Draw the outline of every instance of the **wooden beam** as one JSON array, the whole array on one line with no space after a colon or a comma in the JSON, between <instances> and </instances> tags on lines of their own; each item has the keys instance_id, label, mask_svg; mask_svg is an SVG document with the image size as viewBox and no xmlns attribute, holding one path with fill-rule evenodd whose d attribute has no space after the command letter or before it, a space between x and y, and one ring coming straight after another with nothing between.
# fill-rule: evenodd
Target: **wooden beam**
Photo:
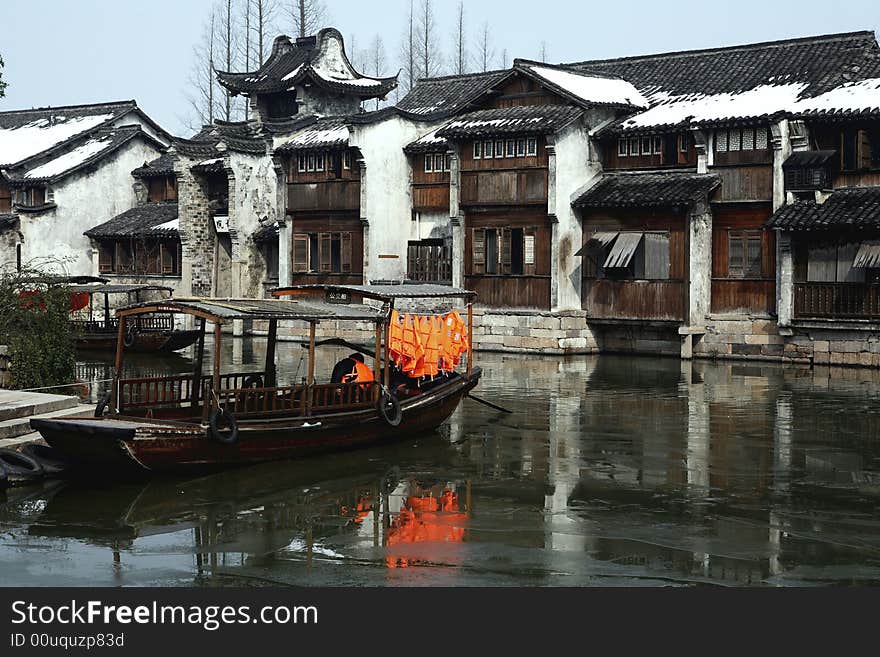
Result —
<instances>
[{"instance_id":1,"label":"wooden beam","mask_svg":"<svg viewBox=\"0 0 880 657\"><path fill-rule=\"evenodd\" d=\"M468 332L467 339L468 343L467 345L468 349L467 354L468 359L467 366L467 375L470 376L472 372L473 362L473 304L469 303L467 307L468 314L467 327Z\"/></svg>"},{"instance_id":2,"label":"wooden beam","mask_svg":"<svg viewBox=\"0 0 880 657\"><path fill-rule=\"evenodd\" d=\"M390 351L390 322L394 307L394 301L392 300L389 304L385 326L385 338L384 361L385 368L384 373L384 379L383 383L386 389L389 389L390 381L390 368L391 364Z\"/></svg>"},{"instance_id":3,"label":"wooden beam","mask_svg":"<svg viewBox=\"0 0 880 657\"><path fill-rule=\"evenodd\" d=\"M111 392L111 407L113 413L119 408L119 390L123 360L124 342L126 322L124 317L118 321L116 354L115 361L115 368L113 384Z\"/></svg>"},{"instance_id":4,"label":"wooden beam","mask_svg":"<svg viewBox=\"0 0 880 657\"><path fill-rule=\"evenodd\" d=\"M375 332L374 372L374 377L378 382L381 371L382 351L382 340L383 322L377 322ZM374 401L378 401L379 397L379 388L374 385Z\"/></svg>"},{"instance_id":5,"label":"wooden beam","mask_svg":"<svg viewBox=\"0 0 880 657\"><path fill-rule=\"evenodd\" d=\"M310 322L309 337L308 373L307 388L307 415L311 414L314 390L315 355L316 322Z\"/></svg>"},{"instance_id":6,"label":"wooden beam","mask_svg":"<svg viewBox=\"0 0 880 657\"><path fill-rule=\"evenodd\" d=\"M192 400L191 405L193 408L197 407L200 400L201 392L201 379L203 367L205 339L206 325L206 320L200 317L199 330L199 337L197 345L196 358L193 371L192 392Z\"/></svg>"},{"instance_id":7,"label":"wooden beam","mask_svg":"<svg viewBox=\"0 0 880 657\"><path fill-rule=\"evenodd\" d=\"M265 371L265 380L264 385L267 387L276 387L276 370L275 359L277 336L277 329L278 319L269 319L268 339L266 352Z\"/></svg>"},{"instance_id":8,"label":"wooden beam","mask_svg":"<svg viewBox=\"0 0 880 657\"><path fill-rule=\"evenodd\" d=\"M220 367L221 361L221 337L222 325L218 322L214 324L214 353L213 376L213 388L215 396L219 394Z\"/></svg>"}]
</instances>

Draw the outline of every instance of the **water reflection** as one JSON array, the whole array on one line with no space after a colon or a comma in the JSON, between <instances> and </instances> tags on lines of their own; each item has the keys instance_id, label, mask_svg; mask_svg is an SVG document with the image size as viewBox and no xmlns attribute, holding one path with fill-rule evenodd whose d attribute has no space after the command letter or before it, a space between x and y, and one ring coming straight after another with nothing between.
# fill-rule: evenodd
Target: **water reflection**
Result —
<instances>
[{"instance_id":1,"label":"water reflection","mask_svg":"<svg viewBox=\"0 0 880 657\"><path fill-rule=\"evenodd\" d=\"M516 411L506 416L465 401L441 432L391 446L289 463L278 463L211 475L106 486L84 482L49 482L36 489L11 489L0 509L0 581L10 584L94 584L497 585L801 585L880 582L880 450L878 446L880 373L860 370L832 370L605 356L568 359L483 354L485 373L479 394ZM229 347L223 358L244 366L261 361L265 343L246 339ZM279 351L279 375L297 381L301 346L287 343ZM189 360L135 363L131 366L187 371ZM329 372L340 353L324 350L318 370Z\"/></svg>"}]
</instances>

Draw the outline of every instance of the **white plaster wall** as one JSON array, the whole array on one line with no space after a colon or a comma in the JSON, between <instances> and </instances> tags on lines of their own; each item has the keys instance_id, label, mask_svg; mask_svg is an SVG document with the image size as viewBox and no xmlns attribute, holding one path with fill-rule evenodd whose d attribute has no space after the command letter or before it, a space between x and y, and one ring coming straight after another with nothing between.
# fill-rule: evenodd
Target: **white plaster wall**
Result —
<instances>
[{"instance_id":1,"label":"white plaster wall","mask_svg":"<svg viewBox=\"0 0 880 657\"><path fill-rule=\"evenodd\" d=\"M278 206L278 180L271 157L265 156L254 156L231 151L229 163L234 175L235 190L233 195L230 221L238 233L239 245L236 261L242 265L240 269L240 293L249 296L262 297L261 286L265 277L265 263L262 255L252 239L261 225L259 220L264 219L273 222L283 218L283 212Z\"/></svg>"},{"instance_id":2,"label":"white plaster wall","mask_svg":"<svg viewBox=\"0 0 880 657\"><path fill-rule=\"evenodd\" d=\"M410 231L409 240L416 241L427 239L451 239L452 235L448 209L434 212L417 212L415 220L410 221Z\"/></svg>"},{"instance_id":3,"label":"white plaster wall","mask_svg":"<svg viewBox=\"0 0 880 657\"><path fill-rule=\"evenodd\" d=\"M397 116L392 116L385 120L374 124L353 127L350 144L359 148L366 164L366 173L361 185L366 185L363 195L366 207L361 207L361 216L369 221L368 244L365 249L369 258L368 270L371 280L403 280L406 274L407 243L413 230L411 216L412 203L409 160L403 150L406 145L427 133L434 127L428 124L412 122ZM381 255L397 255L397 258L380 258Z\"/></svg>"},{"instance_id":4,"label":"white plaster wall","mask_svg":"<svg viewBox=\"0 0 880 657\"><path fill-rule=\"evenodd\" d=\"M552 274L558 277L558 289L557 306L552 310L578 310L581 306L580 294L581 288L581 258L573 255L582 247L582 226L571 205L579 190L598 174L600 169L596 162L591 162L590 151L591 146L587 129L579 124L574 124L556 136L556 183L555 206L548 208L548 213L556 215L558 240L558 269Z\"/></svg>"},{"instance_id":5,"label":"white plaster wall","mask_svg":"<svg viewBox=\"0 0 880 657\"><path fill-rule=\"evenodd\" d=\"M154 159L161 154L154 145L139 138L131 140L110 157L102 161L95 170L72 175L53 185L56 209L36 214L19 213L23 237L22 256L23 263L52 269L59 273L73 275L89 275L93 273L93 265L90 240L82 233L137 205L131 172L145 161Z\"/></svg>"}]
</instances>

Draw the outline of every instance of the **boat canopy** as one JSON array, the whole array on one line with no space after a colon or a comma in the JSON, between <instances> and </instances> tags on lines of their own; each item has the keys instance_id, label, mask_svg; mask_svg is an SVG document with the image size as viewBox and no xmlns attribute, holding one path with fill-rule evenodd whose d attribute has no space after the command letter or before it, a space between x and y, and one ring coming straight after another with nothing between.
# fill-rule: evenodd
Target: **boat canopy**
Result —
<instances>
[{"instance_id":1,"label":"boat canopy","mask_svg":"<svg viewBox=\"0 0 880 657\"><path fill-rule=\"evenodd\" d=\"M146 284L86 284L71 286L71 291L75 293L104 294L117 294L150 291L160 291L173 292L173 288L166 286Z\"/></svg>"},{"instance_id":2,"label":"boat canopy","mask_svg":"<svg viewBox=\"0 0 880 657\"><path fill-rule=\"evenodd\" d=\"M425 283L405 283L399 284L349 285L315 284L293 286L275 289L272 294L277 297L298 295L313 291L333 292L368 298L386 302L396 299L441 298L458 298L470 300L476 297L476 292L444 285Z\"/></svg>"},{"instance_id":3,"label":"boat canopy","mask_svg":"<svg viewBox=\"0 0 880 657\"><path fill-rule=\"evenodd\" d=\"M151 313L172 313L196 316L218 324L237 319L276 320L297 320L311 322L326 320L347 320L380 323L386 320L388 312L361 304L342 304L313 299L257 299L171 298L157 301L143 302L117 309L116 316L122 318Z\"/></svg>"}]
</instances>

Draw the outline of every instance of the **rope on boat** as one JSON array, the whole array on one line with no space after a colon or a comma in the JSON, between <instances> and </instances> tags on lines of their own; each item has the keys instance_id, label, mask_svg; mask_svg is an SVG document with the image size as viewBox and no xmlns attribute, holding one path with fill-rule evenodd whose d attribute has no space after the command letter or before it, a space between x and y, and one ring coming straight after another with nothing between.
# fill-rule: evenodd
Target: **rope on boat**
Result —
<instances>
[{"instance_id":1,"label":"rope on boat","mask_svg":"<svg viewBox=\"0 0 880 657\"><path fill-rule=\"evenodd\" d=\"M34 392L58 388L75 387L81 387L85 385L89 385L101 383L112 382L114 378L109 378L107 379L90 381L86 382L85 381L76 383L55 385L37 388L23 389L17 391L21 392Z\"/></svg>"}]
</instances>

